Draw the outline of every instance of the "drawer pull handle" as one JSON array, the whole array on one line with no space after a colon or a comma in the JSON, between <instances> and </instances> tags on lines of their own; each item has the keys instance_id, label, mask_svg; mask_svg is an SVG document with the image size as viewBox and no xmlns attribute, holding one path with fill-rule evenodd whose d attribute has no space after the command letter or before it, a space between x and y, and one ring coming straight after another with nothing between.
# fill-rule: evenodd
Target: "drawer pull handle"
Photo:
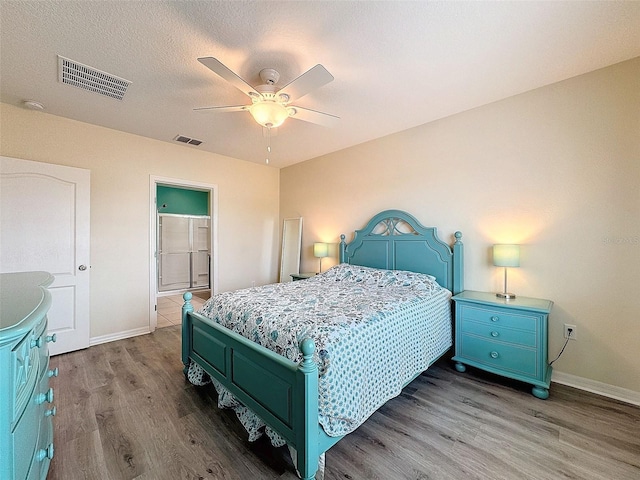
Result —
<instances>
[{"instance_id":1,"label":"drawer pull handle","mask_svg":"<svg viewBox=\"0 0 640 480\"><path fill-rule=\"evenodd\" d=\"M53 388L49 388L49 390L45 393L40 393L36 398L36 403L39 405L45 402L52 403L54 399L54 395Z\"/></svg>"},{"instance_id":2,"label":"drawer pull handle","mask_svg":"<svg viewBox=\"0 0 640 480\"><path fill-rule=\"evenodd\" d=\"M51 416L55 416L57 412L57 410L55 406L53 408L45 411L45 417Z\"/></svg>"},{"instance_id":3,"label":"drawer pull handle","mask_svg":"<svg viewBox=\"0 0 640 480\"><path fill-rule=\"evenodd\" d=\"M495 331L492 331L491 334L492 338L493 336L494 338L499 336L499 332Z\"/></svg>"},{"instance_id":4,"label":"drawer pull handle","mask_svg":"<svg viewBox=\"0 0 640 480\"><path fill-rule=\"evenodd\" d=\"M55 334L46 336L46 342L48 343L53 342L54 344L57 340L57 335L54 333Z\"/></svg>"},{"instance_id":5,"label":"drawer pull handle","mask_svg":"<svg viewBox=\"0 0 640 480\"><path fill-rule=\"evenodd\" d=\"M43 341L42 337L40 337L34 340L33 338L30 343L31 348L39 348L43 345Z\"/></svg>"},{"instance_id":6,"label":"drawer pull handle","mask_svg":"<svg viewBox=\"0 0 640 480\"><path fill-rule=\"evenodd\" d=\"M57 366L56 368L47 372L47 375L49 378L54 377L58 377L59 373L59 370Z\"/></svg>"},{"instance_id":7,"label":"drawer pull handle","mask_svg":"<svg viewBox=\"0 0 640 480\"><path fill-rule=\"evenodd\" d=\"M493 316L490 318L492 322L497 322L499 319L499 317L497 316Z\"/></svg>"},{"instance_id":8,"label":"drawer pull handle","mask_svg":"<svg viewBox=\"0 0 640 480\"><path fill-rule=\"evenodd\" d=\"M46 458L51 459L53 459L54 453L54 449L53 444L50 444L46 449L42 449L38 450L37 457L37 461L42 461Z\"/></svg>"},{"instance_id":9,"label":"drawer pull handle","mask_svg":"<svg viewBox=\"0 0 640 480\"><path fill-rule=\"evenodd\" d=\"M490 352L490 357L494 359L497 359L499 356L498 352L494 351Z\"/></svg>"}]
</instances>

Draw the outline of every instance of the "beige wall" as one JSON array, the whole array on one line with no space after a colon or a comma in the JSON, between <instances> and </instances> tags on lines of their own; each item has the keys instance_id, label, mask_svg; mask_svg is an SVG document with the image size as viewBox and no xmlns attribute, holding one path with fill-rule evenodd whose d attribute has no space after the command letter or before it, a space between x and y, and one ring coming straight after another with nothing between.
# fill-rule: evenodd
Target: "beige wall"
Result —
<instances>
[{"instance_id":1,"label":"beige wall","mask_svg":"<svg viewBox=\"0 0 640 480\"><path fill-rule=\"evenodd\" d=\"M149 322L150 216L149 187L151 175L218 185L218 267L219 292L227 290L276 281L278 269L278 211L279 173L277 169L203 152L193 148L154 140L3 104L0 108L0 155L90 169L91 175L91 334L93 338L146 327Z\"/></svg>"},{"instance_id":2,"label":"beige wall","mask_svg":"<svg viewBox=\"0 0 640 480\"><path fill-rule=\"evenodd\" d=\"M522 243L521 268L510 270L510 289L519 295L552 299L555 303L550 322L550 360L562 349L564 323L576 324L578 340L571 342L555 366L558 371L640 393L640 294L636 291L640 285L640 58L600 70L281 170L280 217L304 216L302 271L317 271L319 261L311 256L313 241L337 242L341 232L350 239L354 228L362 228L371 216L384 209L399 208L414 214L425 226L438 226L441 237L450 243L455 230L463 231L466 261L465 288L493 291L501 289L502 273L489 262L492 243Z\"/></svg>"}]
</instances>

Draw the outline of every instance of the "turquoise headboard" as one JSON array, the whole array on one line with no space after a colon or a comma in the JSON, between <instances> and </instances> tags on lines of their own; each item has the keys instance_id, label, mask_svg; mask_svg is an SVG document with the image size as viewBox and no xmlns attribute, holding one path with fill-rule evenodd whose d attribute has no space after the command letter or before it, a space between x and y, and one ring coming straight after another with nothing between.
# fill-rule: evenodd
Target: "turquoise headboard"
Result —
<instances>
[{"instance_id":1,"label":"turquoise headboard","mask_svg":"<svg viewBox=\"0 0 640 480\"><path fill-rule=\"evenodd\" d=\"M386 210L374 216L362 230L356 230L354 238L349 244L345 243L345 234L341 235L340 250L340 262L376 268L394 270L404 270L429 274L435 277L439 284L457 294L464 290L463 282L464 272L462 235L460 231L455 233L455 241L452 248L446 243L439 239L436 227L424 227L411 215L401 210Z\"/></svg>"}]
</instances>

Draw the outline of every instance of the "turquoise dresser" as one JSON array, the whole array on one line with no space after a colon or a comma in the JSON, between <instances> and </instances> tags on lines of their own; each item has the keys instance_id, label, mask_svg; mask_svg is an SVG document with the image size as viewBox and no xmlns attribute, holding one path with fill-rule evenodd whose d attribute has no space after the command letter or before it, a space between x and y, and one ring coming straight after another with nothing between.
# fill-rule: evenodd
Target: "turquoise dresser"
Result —
<instances>
[{"instance_id":1,"label":"turquoise dresser","mask_svg":"<svg viewBox=\"0 0 640 480\"><path fill-rule=\"evenodd\" d=\"M548 365L548 316L553 305L552 301L541 299L522 297L506 300L498 297L493 293L470 291L465 291L453 297L455 304L455 353L456 369L460 372L464 372L467 365L534 385L531 393L542 400L548 398L552 367Z\"/></svg>"},{"instance_id":2,"label":"turquoise dresser","mask_svg":"<svg viewBox=\"0 0 640 480\"><path fill-rule=\"evenodd\" d=\"M52 417L55 413L53 389L49 387L49 378L58 374L57 370L49 370L49 357L47 343L55 340L55 335L47 336L47 313L51 305L51 296L46 287L50 285L54 278L46 272L29 272L0 274L0 480L42 480L46 478L50 461L54 454Z\"/></svg>"}]
</instances>

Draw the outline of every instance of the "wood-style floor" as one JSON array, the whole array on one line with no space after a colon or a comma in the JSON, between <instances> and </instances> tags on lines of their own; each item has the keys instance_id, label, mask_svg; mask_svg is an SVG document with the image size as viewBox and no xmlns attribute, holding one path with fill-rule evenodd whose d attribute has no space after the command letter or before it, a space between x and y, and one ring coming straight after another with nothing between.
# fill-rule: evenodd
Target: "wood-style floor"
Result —
<instances>
[{"instance_id":1,"label":"wood-style floor","mask_svg":"<svg viewBox=\"0 0 640 480\"><path fill-rule=\"evenodd\" d=\"M553 383L549 400L534 399L526 385L511 382L470 369L464 374L456 373L449 360L441 360L375 413L360 427L326 453L326 480L345 479L617 479L640 479L640 408ZM175 480L182 479L296 479L286 448L276 450L262 440L251 445L233 412L217 409L215 391L210 387L194 387L184 380L180 358L180 326L159 329L155 333L110 343L51 358L51 365L60 369L60 376L51 380L55 391L55 453L48 480L105 479Z\"/></svg>"}]
</instances>

